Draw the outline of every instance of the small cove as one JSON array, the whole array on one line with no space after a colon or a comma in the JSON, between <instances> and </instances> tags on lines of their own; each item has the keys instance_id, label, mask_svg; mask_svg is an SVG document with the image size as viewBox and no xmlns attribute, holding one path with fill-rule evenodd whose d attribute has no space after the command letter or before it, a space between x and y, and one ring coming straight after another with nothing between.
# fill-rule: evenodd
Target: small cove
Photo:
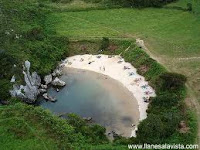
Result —
<instances>
[{"instance_id":1,"label":"small cove","mask_svg":"<svg viewBox=\"0 0 200 150\"><path fill-rule=\"evenodd\" d=\"M113 131L127 137L131 136L132 129L131 125L137 123L139 119L139 113L138 106L137 102L132 93L119 82L109 77L95 72L78 69L70 68L65 68L63 76L60 78L68 84L58 92L52 87L48 89L48 94L57 98L57 103L47 102L41 97L40 105L44 108L48 109L56 114L65 113L75 113L83 117L92 117L93 122L101 125L107 128L107 132Z\"/></svg>"}]
</instances>

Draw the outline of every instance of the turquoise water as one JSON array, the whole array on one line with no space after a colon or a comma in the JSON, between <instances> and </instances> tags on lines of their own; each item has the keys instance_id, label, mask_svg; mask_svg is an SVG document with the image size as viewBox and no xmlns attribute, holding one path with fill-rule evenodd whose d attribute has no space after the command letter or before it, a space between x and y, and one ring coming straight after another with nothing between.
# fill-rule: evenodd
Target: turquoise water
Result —
<instances>
[{"instance_id":1,"label":"turquoise water","mask_svg":"<svg viewBox=\"0 0 200 150\"><path fill-rule=\"evenodd\" d=\"M53 88L50 88L48 91L49 95L57 97L57 102L53 103L42 100L40 105L45 108L49 109L56 114L61 113L75 113L83 117L92 117L93 122L100 124L104 126L109 130L115 130L125 135L129 133L131 124L135 123L134 112L127 110L127 106L132 109L134 109L134 103L130 103L129 101L133 101L132 99L128 101L124 100L123 91L124 89L126 92L126 89L122 88L121 85L114 80L109 78L106 76L91 72L82 70L72 69L68 69L64 75L60 78L66 82L66 86L58 92ZM128 99L133 97L126 96ZM123 89L118 89L119 86ZM133 105L133 107L130 106Z\"/></svg>"}]
</instances>

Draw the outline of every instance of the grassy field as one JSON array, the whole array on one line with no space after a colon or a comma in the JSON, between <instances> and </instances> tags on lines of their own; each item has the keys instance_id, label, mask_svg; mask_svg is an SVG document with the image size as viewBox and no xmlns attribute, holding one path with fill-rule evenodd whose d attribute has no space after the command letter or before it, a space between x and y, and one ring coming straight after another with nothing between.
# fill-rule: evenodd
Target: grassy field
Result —
<instances>
[{"instance_id":1,"label":"grassy field","mask_svg":"<svg viewBox=\"0 0 200 150\"><path fill-rule=\"evenodd\" d=\"M170 70L180 73L182 73L188 77L188 83L193 89L198 96L200 96L199 88L200 80L199 78L200 74L200 28L200 19L191 13L186 11L171 9L162 8L162 9L149 8L143 9L126 9L121 9L95 10L88 11L74 12L66 12L54 13L49 16L49 24L53 24L56 28L57 34L64 36L67 36L71 39L86 39L103 37L104 36L114 38L139 38L144 39L149 50L152 54L155 57Z\"/></svg>"}]
</instances>

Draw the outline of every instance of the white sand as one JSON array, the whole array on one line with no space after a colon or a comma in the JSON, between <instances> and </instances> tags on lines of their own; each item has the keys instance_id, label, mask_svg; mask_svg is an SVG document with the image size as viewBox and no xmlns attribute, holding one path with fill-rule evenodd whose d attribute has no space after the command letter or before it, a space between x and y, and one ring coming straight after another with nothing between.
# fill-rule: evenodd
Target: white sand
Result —
<instances>
[{"instance_id":1,"label":"white sand","mask_svg":"<svg viewBox=\"0 0 200 150\"><path fill-rule=\"evenodd\" d=\"M146 111L148 107L148 103L144 102L143 96L144 97L154 97L155 93L153 89L149 86L145 87L147 88L143 88L140 86L147 85L148 85L148 82L143 77L138 74L137 74L136 70L131 64L126 62L119 56L114 56L111 58L108 57L108 55L78 55L71 57L67 58L64 62L66 67L89 70L92 71L106 75L122 83L133 95L136 99L137 101L140 114L139 118L140 121L146 119L147 115ZM131 136L136 136L135 132L137 128L139 121L133 129ZM130 69L124 69L124 65L125 66ZM98 59L97 56L102 56ZM134 73L131 76L130 73ZM149 92L148 94L145 92ZM120 63L118 62L121 61ZM90 64L88 63L91 62ZM135 81L138 80L140 81Z\"/></svg>"}]
</instances>

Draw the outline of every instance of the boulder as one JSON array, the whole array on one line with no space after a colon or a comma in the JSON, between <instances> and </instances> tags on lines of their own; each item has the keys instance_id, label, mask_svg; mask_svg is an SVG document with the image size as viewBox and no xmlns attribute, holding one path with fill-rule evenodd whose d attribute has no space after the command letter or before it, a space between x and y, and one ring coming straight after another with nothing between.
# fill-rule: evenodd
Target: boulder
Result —
<instances>
[{"instance_id":1,"label":"boulder","mask_svg":"<svg viewBox=\"0 0 200 150\"><path fill-rule=\"evenodd\" d=\"M144 42L144 41L138 38L137 40L136 38L136 45L141 48L146 49Z\"/></svg>"},{"instance_id":2,"label":"boulder","mask_svg":"<svg viewBox=\"0 0 200 150\"><path fill-rule=\"evenodd\" d=\"M15 76L13 75L10 81L12 83L14 83L16 80Z\"/></svg>"},{"instance_id":3,"label":"boulder","mask_svg":"<svg viewBox=\"0 0 200 150\"><path fill-rule=\"evenodd\" d=\"M44 99L48 100L48 94L46 93L43 94Z\"/></svg>"},{"instance_id":4,"label":"boulder","mask_svg":"<svg viewBox=\"0 0 200 150\"><path fill-rule=\"evenodd\" d=\"M52 85L57 86L61 86L61 87L66 85L66 83L58 78L57 76L52 82Z\"/></svg>"},{"instance_id":5,"label":"boulder","mask_svg":"<svg viewBox=\"0 0 200 150\"><path fill-rule=\"evenodd\" d=\"M45 89L39 89L39 90L40 93L44 93L48 91Z\"/></svg>"},{"instance_id":6,"label":"boulder","mask_svg":"<svg viewBox=\"0 0 200 150\"><path fill-rule=\"evenodd\" d=\"M83 117L83 121L84 120L89 122L90 121L92 121L92 117Z\"/></svg>"},{"instance_id":7,"label":"boulder","mask_svg":"<svg viewBox=\"0 0 200 150\"><path fill-rule=\"evenodd\" d=\"M53 77L57 76L61 76L62 74L62 69L61 68L57 68L57 70L56 68L52 74L52 76L55 76Z\"/></svg>"},{"instance_id":8,"label":"boulder","mask_svg":"<svg viewBox=\"0 0 200 150\"><path fill-rule=\"evenodd\" d=\"M47 85L52 82L52 75L50 73L48 76L47 74L44 78L45 84Z\"/></svg>"}]
</instances>

